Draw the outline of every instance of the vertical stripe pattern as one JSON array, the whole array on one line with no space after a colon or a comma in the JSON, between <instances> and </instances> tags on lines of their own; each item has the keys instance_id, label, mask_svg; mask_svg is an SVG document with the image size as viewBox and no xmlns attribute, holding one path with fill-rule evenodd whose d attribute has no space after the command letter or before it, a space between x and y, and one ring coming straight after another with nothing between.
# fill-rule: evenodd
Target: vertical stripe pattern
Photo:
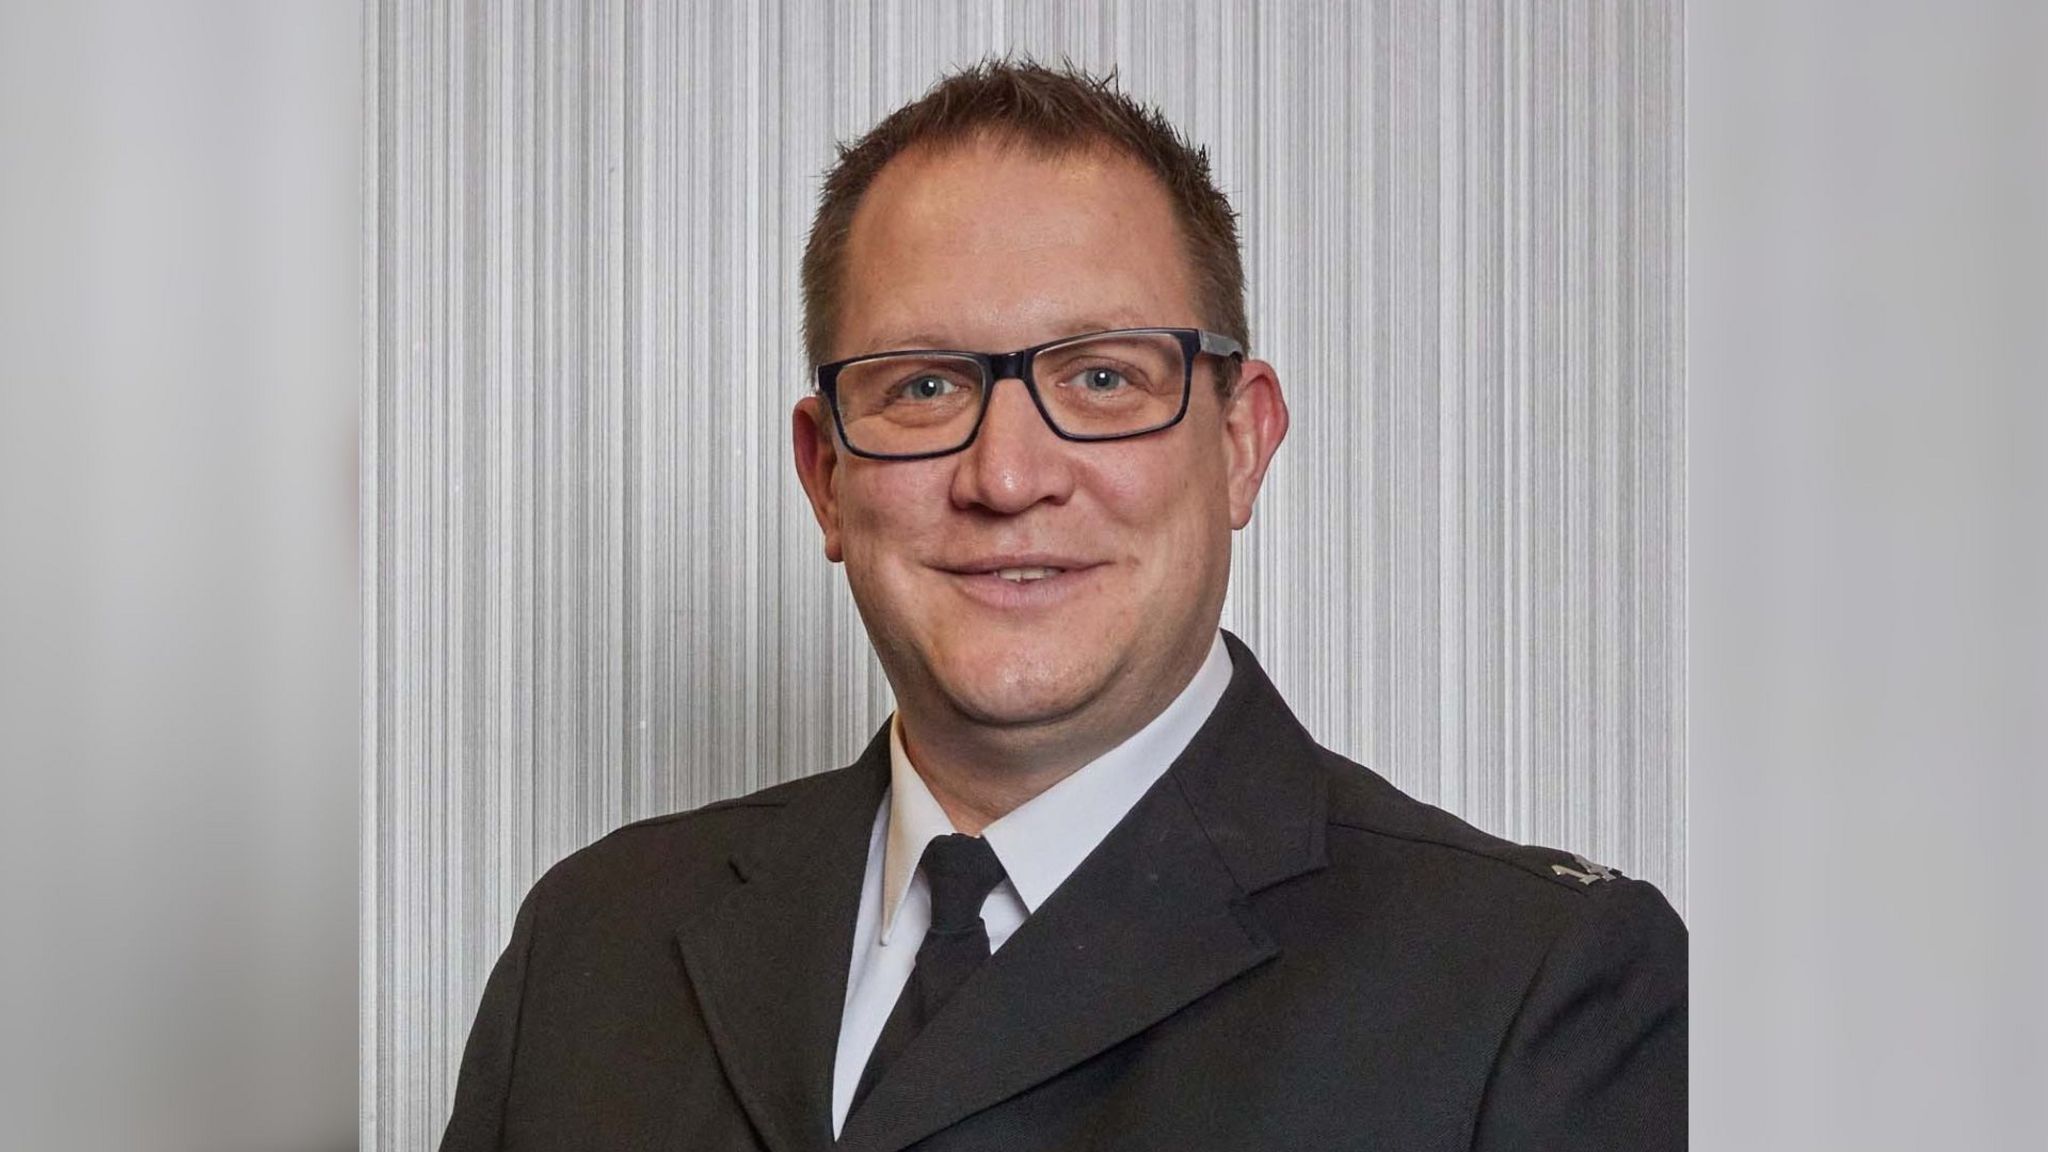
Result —
<instances>
[{"instance_id":1,"label":"vertical stripe pattern","mask_svg":"<svg viewBox=\"0 0 2048 1152\"><path fill-rule=\"evenodd\" d=\"M1684 908L1682 64L1677 0L1295 3L1036 0L695 3L375 2L366 8L364 542L363 1147L380 1151L432 1147L444 1122L468 1020L522 894L542 868L620 824L846 763L887 713L891 698L839 572L827 563L789 462L788 409L804 389L797 260L831 150L958 64L1008 51L1108 69L1206 146L1244 221L1254 352L1278 365L1295 420L1252 525L1238 537L1225 624L1247 639L1312 733L1419 795L1508 838L1563 846L1656 882Z\"/></svg>"}]
</instances>

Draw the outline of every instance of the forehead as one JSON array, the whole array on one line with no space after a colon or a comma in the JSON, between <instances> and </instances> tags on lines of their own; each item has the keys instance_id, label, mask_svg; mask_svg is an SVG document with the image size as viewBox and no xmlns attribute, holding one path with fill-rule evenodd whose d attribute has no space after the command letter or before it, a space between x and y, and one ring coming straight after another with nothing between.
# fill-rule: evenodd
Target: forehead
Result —
<instances>
[{"instance_id":1,"label":"forehead","mask_svg":"<svg viewBox=\"0 0 2048 1152\"><path fill-rule=\"evenodd\" d=\"M847 240L839 334L840 355L932 343L997 351L1096 328L1198 324L1184 246L1169 197L1157 177L1128 157L1098 148L1053 155L1029 146L979 140L941 149L915 148L889 162L872 183L854 217Z\"/></svg>"}]
</instances>

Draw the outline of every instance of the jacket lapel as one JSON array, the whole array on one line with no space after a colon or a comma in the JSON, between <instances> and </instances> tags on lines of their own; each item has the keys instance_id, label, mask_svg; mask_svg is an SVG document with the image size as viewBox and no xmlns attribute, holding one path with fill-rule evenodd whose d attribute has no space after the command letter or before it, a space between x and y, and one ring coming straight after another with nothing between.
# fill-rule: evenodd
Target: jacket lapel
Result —
<instances>
[{"instance_id":1,"label":"jacket lapel","mask_svg":"<svg viewBox=\"0 0 2048 1152\"><path fill-rule=\"evenodd\" d=\"M1324 865L1324 788L1312 745L1241 643L1226 633L1235 669L1231 686L1214 713L1172 768L1071 876L967 983L907 1049L845 1126L838 1146L848 1152L894 1152L1070 1068L1168 1017L1279 952L1245 907L1245 895Z\"/></svg>"},{"instance_id":2,"label":"jacket lapel","mask_svg":"<svg viewBox=\"0 0 2048 1152\"><path fill-rule=\"evenodd\" d=\"M775 1152L807 1152L832 1146L830 1111L833 1069L854 930L874 819L888 778L887 726L855 764L799 789L770 832L732 859L740 883L720 907L695 918L676 932L684 963L723 1067L757 1131Z\"/></svg>"}]
</instances>

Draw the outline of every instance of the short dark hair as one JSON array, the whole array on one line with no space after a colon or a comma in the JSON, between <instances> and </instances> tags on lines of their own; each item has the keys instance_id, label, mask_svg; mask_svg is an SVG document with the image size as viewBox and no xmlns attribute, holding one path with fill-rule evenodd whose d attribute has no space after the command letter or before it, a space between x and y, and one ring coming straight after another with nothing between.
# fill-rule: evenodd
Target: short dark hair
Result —
<instances>
[{"instance_id":1,"label":"short dark hair","mask_svg":"<svg viewBox=\"0 0 2048 1152\"><path fill-rule=\"evenodd\" d=\"M1077 71L1070 62L1052 69L1031 60L988 59L942 78L917 100L894 111L854 143L840 146L837 162L828 170L801 266L805 350L812 365L829 360L837 335L847 238L858 206L874 179L889 161L914 146L948 147L983 138L1028 145L1056 155L1103 146L1133 160L1159 178L1169 196L1183 240L1204 325L1250 347L1244 300L1244 276L1234 209L1213 181L1207 151L1190 143L1156 109L1137 102L1117 88L1115 72L1099 77Z\"/></svg>"}]
</instances>

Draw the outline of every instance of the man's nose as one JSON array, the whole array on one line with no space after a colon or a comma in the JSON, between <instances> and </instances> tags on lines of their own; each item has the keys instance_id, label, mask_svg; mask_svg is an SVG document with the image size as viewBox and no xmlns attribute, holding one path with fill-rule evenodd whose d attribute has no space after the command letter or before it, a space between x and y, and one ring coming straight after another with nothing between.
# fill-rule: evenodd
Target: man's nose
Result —
<instances>
[{"instance_id":1,"label":"man's nose","mask_svg":"<svg viewBox=\"0 0 2048 1152\"><path fill-rule=\"evenodd\" d=\"M1020 379L1008 378L993 383L980 427L972 444L962 451L953 479L952 496L957 507L980 506L1002 514L1017 514L1042 501L1063 504L1072 493L1071 444L1060 438L1046 422Z\"/></svg>"}]
</instances>

